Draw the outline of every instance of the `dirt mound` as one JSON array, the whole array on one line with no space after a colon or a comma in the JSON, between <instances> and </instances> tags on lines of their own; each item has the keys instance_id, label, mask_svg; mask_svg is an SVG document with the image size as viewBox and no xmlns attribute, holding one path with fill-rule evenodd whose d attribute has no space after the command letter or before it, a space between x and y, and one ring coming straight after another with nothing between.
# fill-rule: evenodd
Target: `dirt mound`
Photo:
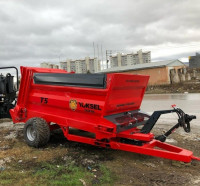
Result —
<instances>
[{"instance_id":1,"label":"dirt mound","mask_svg":"<svg viewBox=\"0 0 200 186\"><path fill-rule=\"evenodd\" d=\"M146 94L157 94L174 93L186 93L184 92L191 93L200 93L200 81L190 81L188 82L180 83L168 85L151 86L148 86L146 92Z\"/></svg>"}]
</instances>

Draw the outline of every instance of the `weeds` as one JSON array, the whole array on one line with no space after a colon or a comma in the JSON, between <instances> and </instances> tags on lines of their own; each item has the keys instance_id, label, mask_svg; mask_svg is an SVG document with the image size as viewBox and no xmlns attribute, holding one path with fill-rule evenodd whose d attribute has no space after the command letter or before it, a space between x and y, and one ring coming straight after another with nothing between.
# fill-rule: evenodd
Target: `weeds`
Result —
<instances>
[{"instance_id":1,"label":"weeds","mask_svg":"<svg viewBox=\"0 0 200 186\"><path fill-rule=\"evenodd\" d=\"M9 130L2 130L0 137L0 147L8 146L10 148L5 148L5 150L0 150L0 159L4 163L0 165L4 169L0 170L0 185L70 185L96 185L94 184L102 185L109 184L109 185L113 183L113 178L108 168L102 165L104 161L108 161L113 156L110 156L108 151L87 145L76 143L63 141L62 136L58 135L56 141L52 140L56 138L52 138L52 139L47 147L38 149L27 146L24 142L21 134L22 130L18 131L19 135L12 139L7 139L3 136L9 135Z\"/></svg>"}]
</instances>

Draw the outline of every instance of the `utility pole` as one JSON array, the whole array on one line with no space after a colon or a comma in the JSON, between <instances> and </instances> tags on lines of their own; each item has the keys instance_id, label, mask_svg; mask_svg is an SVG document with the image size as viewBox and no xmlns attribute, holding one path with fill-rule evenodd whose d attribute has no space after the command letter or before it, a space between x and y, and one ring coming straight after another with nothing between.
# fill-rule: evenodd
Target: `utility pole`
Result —
<instances>
[{"instance_id":1,"label":"utility pole","mask_svg":"<svg viewBox=\"0 0 200 186\"><path fill-rule=\"evenodd\" d=\"M99 61L99 47L97 43L97 49L98 59Z\"/></svg>"},{"instance_id":2,"label":"utility pole","mask_svg":"<svg viewBox=\"0 0 200 186\"><path fill-rule=\"evenodd\" d=\"M95 45L93 41L93 45L94 55L94 59L95 57Z\"/></svg>"},{"instance_id":3,"label":"utility pole","mask_svg":"<svg viewBox=\"0 0 200 186\"><path fill-rule=\"evenodd\" d=\"M112 50L106 50L106 64L108 69L108 67L109 59L108 59L112 54Z\"/></svg>"},{"instance_id":4,"label":"utility pole","mask_svg":"<svg viewBox=\"0 0 200 186\"><path fill-rule=\"evenodd\" d=\"M101 65L102 67L103 65L103 55L102 44L101 45L101 59L102 57L101 62L102 60Z\"/></svg>"}]
</instances>

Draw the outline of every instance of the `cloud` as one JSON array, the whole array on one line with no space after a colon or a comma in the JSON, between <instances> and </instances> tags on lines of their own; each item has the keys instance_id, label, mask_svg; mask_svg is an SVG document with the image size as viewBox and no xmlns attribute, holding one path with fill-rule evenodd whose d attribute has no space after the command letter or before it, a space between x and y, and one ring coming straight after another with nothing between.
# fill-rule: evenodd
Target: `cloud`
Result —
<instances>
[{"instance_id":1,"label":"cloud","mask_svg":"<svg viewBox=\"0 0 200 186\"><path fill-rule=\"evenodd\" d=\"M200 19L200 4L198 0L191 1L187 0L184 1L180 0L175 1L171 0L166 1L154 0L144 1L128 0L120 1L108 0L110 1L103 0L99 1L95 0L76 1L62 0L57 1L51 0L42 0L38 1L24 0L17 1L13 0L6 1L0 0L0 66L14 65L18 67L21 65L30 66L38 66L43 61L59 63L59 60L84 58L86 56L93 56L93 43L103 45L104 55L105 60L105 49L114 50L135 51L140 49L147 50L152 50L152 54L153 60L171 59L173 57L179 58L194 54L198 49L200 45L199 39L200 35L199 31L200 27L199 21ZM182 45L187 46L195 43L196 47L190 48L182 47Z\"/></svg>"}]
</instances>

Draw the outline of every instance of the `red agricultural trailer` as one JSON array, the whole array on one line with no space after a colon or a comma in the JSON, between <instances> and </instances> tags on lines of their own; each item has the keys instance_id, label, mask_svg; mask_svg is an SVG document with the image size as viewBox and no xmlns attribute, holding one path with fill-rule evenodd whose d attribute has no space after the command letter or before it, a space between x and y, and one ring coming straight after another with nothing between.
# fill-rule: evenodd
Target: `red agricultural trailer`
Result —
<instances>
[{"instance_id":1,"label":"red agricultural trailer","mask_svg":"<svg viewBox=\"0 0 200 186\"><path fill-rule=\"evenodd\" d=\"M93 145L103 147L127 151L165 158L179 161L188 162L194 159L199 161L200 158L193 156L192 152L163 142L176 128L182 126L186 132L190 132L190 120L197 118L186 114L180 109L175 107L170 110L155 111L151 116L141 111L140 107L149 78L149 76L113 73L107 74L80 74L68 73L64 70L26 67L21 67L21 75L22 75L17 103L15 107L9 111L14 123L25 123L24 130L24 136L28 145L34 147L40 147L46 144L50 137L50 131L56 129L61 128L65 137L69 140ZM155 136L151 131L161 114L173 113L177 113L179 118L178 123L167 132L159 136ZM72 128L83 130L93 135L85 136L70 132Z\"/></svg>"}]
</instances>

